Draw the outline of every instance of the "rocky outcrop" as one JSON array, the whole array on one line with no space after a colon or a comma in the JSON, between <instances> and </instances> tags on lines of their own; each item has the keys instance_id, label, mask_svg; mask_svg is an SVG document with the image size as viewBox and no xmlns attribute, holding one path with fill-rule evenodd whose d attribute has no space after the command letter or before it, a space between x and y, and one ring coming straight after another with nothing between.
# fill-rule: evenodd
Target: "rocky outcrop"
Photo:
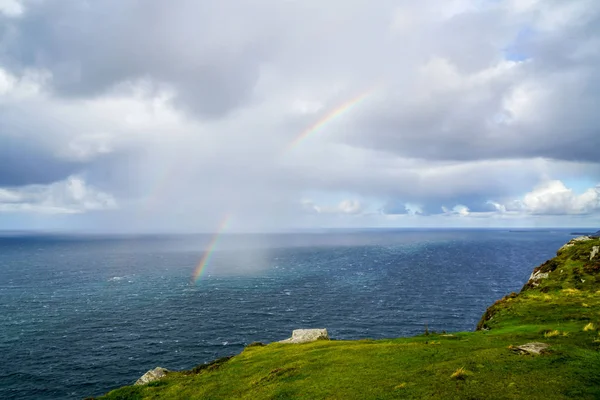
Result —
<instances>
[{"instance_id":1,"label":"rocky outcrop","mask_svg":"<svg viewBox=\"0 0 600 400\"><path fill-rule=\"evenodd\" d=\"M600 252L600 246L593 246L592 250L590 254L590 261L592 261Z\"/></svg>"},{"instance_id":2,"label":"rocky outcrop","mask_svg":"<svg viewBox=\"0 0 600 400\"><path fill-rule=\"evenodd\" d=\"M161 367L157 367L147 372L135 382L135 385L143 385L160 379L164 377L169 371L166 369Z\"/></svg>"},{"instance_id":3,"label":"rocky outcrop","mask_svg":"<svg viewBox=\"0 0 600 400\"><path fill-rule=\"evenodd\" d=\"M293 331L292 337L281 341L278 343L293 343L295 344L312 342L320 340L330 340L326 329L298 329Z\"/></svg>"},{"instance_id":4,"label":"rocky outcrop","mask_svg":"<svg viewBox=\"0 0 600 400\"><path fill-rule=\"evenodd\" d=\"M571 239L567 244L566 244L559 249L557 253L559 253L568 248L573 246L578 243L577 242L593 240L593 237L587 236L582 236Z\"/></svg>"},{"instance_id":5,"label":"rocky outcrop","mask_svg":"<svg viewBox=\"0 0 600 400\"><path fill-rule=\"evenodd\" d=\"M548 272L536 271L534 271L530 276L528 283L529 284L534 287L539 286L539 281L543 279L548 278L549 274Z\"/></svg>"}]
</instances>

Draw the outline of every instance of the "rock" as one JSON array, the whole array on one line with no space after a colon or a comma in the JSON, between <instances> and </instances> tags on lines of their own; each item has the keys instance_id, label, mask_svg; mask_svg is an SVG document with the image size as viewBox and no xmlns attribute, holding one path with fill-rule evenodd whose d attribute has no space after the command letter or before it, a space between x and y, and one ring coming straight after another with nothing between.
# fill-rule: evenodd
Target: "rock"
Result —
<instances>
[{"instance_id":1,"label":"rock","mask_svg":"<svg viewBox=\"0 0 600 400\"><path fill-rule=\"evenodd\" d=\"M581 236L572 239L566 244L559 249L557 253L559 253L568 248L574 246L577 242L582 241L586 241L593 240L593 238L589 236Z\"/></svg>"},{"instance_id":2,"label":"rock","mask_svg":"<svg viewBox=\"0 0 600 400\"><path fill-rule=\"evenodd\" d=\"M600 250L600 246L593 246L590 256L590 261L594 259L595 256L599 254Z\"/></svg>"},{"instance_id":3,"label":"rock","mask_svg":"<svg viewBox=\"0 0 600 400\"><path fill-rule=\"evenodd\" d=\"M147 372L135 382L135 385L143 385L160 379L164 377L169 371L166 369L161 367L157 367L154 369L150 370Z\"/></svg>"},{"instance_id":4,"label":"rock","mask_svg":"<svg viewBox=\"0 0 600 400\"><path fill-rule=\"evenodd\" d=\"M510 346L510 349L520 354L524 354L539 355L543 353L549 346L548 344L539 342L528 343L520 346Z\"/></svg>"},{"instance_id":5,"label":"rock","mask_svg":"<svg viewBox=\"0 0 600 400\"><path fill-rule=\"evenodd\" d=\"M319 340L330 340L326 329L298 329L293 331L292 337L281 341L278 343L295 343L293 344L313 342Z\"/></svg>"},{"instance_id":6,"label":"rock","mask_svg":"<svg viewBox=\"0 0 600 400\"><path fill-rule=\"evenodd\" d=\"M549 274L549 273L542 272L540 271L536 271L538 272L533 272L530 276L528 283L532 285L533 286L539 286L539 281L542 279L548 278Z\"/></svg>"}]
</instances>

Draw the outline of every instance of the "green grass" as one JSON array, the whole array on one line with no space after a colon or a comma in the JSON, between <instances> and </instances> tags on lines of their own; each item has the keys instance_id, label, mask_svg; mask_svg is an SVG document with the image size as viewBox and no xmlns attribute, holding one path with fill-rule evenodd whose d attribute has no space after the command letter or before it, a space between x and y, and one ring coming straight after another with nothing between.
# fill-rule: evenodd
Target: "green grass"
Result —
<instances>
[{"instance_id":1,"label":"green grass","mask_svg":"<svg viewBox=\"0 0 600 400\"><path fill-rule=\"evenodd\" d=\"M558 253L557 257L537 268L550 274L536 287L526 284L521 292L501 299L489 308L475 332L463 332L452 335L431 334L408 338L349 341L322 341L300 345L275 343L248 347L239 355L188 371L171 373L161 380L144 386L130 386L111 391L102 400L131 399L406 399L424 398L447 399L599 399L600 392L600 259L589 261L591 246L600 244L600 239L587 242L581 242ZM551 345L546 353L538 356L517 354L509 348L530 342L542 342Z\"/></svg>"}]
</instances>

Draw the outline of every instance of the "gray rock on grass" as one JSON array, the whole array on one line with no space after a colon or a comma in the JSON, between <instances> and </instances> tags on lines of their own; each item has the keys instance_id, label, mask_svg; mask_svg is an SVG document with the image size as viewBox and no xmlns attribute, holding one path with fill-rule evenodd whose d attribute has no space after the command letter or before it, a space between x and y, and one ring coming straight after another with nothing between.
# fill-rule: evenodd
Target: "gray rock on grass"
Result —
<instances>
[{"instance_id":1,"label":"gray rock on grass","mask_svg":"<svg viewBox=\"0 0 600 400\"><path fill-rule=\"evenodd\" d=\"M148 371L141 377L135 382L135 385L143 385L160 379L164 377L170 371L166 369L161 367L157 367L153 369Z\"/></svg>"},{"instance_id":2,"label":"gray rock on grass","mask_svg":"<svg viewBox=\"0 0 600 400\"><path fill-rule=\"evenodd\" d=\"M281 341L278 343L291 343L295 344L313 342L319 340L330 340L326 329L297 329L292 332L292 337Z\"/></svg>"},{"instance_id":3,"label":"gray rock on grass","mask_svg":"<svg viewBox=\"0 0 600 400\"><path fill-rule=\"evenodd\" d=\"M540 354L544 353L549 346L548 344L539 342L532 342L523 345L510 347L512 348L510 349L520 354L540 355Z\"/></svg>"}]
</instances>

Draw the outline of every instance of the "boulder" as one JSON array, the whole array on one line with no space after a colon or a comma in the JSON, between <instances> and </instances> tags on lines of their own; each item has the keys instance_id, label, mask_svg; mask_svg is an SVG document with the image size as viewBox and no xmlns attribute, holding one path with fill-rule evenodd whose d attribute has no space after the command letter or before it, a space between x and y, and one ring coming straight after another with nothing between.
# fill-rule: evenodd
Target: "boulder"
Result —
<instances>
[{"instance_id":1,"label":"boulder","mask_svg":"<svg viewBox=\"0 0 600 400\"><path fill-rule=\"evenodd\" d=\"M539 355L543 353L549 346L548 344L539 342L532 342L519 346L510 346L511 350L521 354Z\"/></svg>"},{"instance_id":2,"label":"boulder","mask_svg":"<svg viewBox=\"0 0 600 400\"><path fill-rule=\"evenodd\" d=\"M537 271L531 274L528 283L535 287L535 286L539 286L539 281L543 279L548 278L549 274L550 273L545 272Z\"/></svg>"},{"instance_id":3,"label":"boulder","mask_svg":"<svg viewBox=\"0 0 600 400\"><path fill-rule=\"evenodd\" d=\"M295 343L293 344L313 342L319 340L330 340L326 329L297 329L293 330L292 337L284 340L280 341L280 343Z\"/></svg>"},{"instance_id":4,"label":"boulder","mask_svg":"<svg viewBox=\"0 0 600 400\"><path fill-rule=\"evenodd\" d=\"M590 256L590 261L594 259L600 252L600 246L593 246Z\"/></svg>"},{"instance_id":5,"label":"boulder","mask_svg":"<svg viewBox=\"0 0 600 400\"><path fill-rule=\"evenodd\" d=\"M166 369L161 367L157 367L147 372L135 382L135 385L143 385L160 379L164 377L169 371Z\"/></svg>"}]
</instances>

